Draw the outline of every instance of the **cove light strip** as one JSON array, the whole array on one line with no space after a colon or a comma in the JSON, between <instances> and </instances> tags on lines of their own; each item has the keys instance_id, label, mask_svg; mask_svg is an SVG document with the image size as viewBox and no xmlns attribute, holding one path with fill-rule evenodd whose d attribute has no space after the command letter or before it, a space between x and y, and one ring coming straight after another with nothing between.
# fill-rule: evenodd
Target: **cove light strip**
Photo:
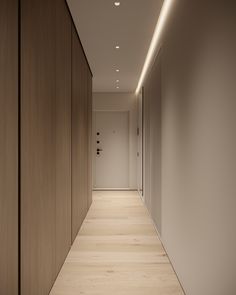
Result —
<instances>
[{"instance_id":1,"label":"cove light strip","mask_svg":"<svg viewBox=\"0 0 236 295\"><path fill-rule=\"evenodd\" d=\"M142 86L149 68L152 61L154 57L157 47L159 44L160 38L163 31L163 29L168 18L171 9L172 3L173 5L174 0L164 0L164 1L160 14L154 33L145 61L141 74L135 94L138 95Z\"/></svg>"}]
</instances>

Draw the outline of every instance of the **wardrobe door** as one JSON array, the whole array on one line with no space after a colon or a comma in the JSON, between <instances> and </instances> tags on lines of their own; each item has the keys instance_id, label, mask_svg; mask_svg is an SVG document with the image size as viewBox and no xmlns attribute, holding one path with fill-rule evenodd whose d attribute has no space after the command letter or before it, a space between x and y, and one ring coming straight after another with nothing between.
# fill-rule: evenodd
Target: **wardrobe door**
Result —
<instances>
[{"instance_id":1,"label":"wardrobe door","mask_svg":"<svg viewBox=\"0 0 236 295\"><path fill-rule=\"evenodd\" d=\"M83 158L81 158L81 160L83 164L83 173L81 176L81 180L83 184L82 187L83 187L82 196L82 216L83 220L85 219L88 209L88 184L89 186L88 177L88 124L88 68L86 59L84 55L83 54L82 63L82 69L83 75L82 74L81 94L81 109L83 114L82 115L82 123L83 145L82 143L83 149Z\"/></svg>"},{"instance_id":2,"label":"wardrobe door","mask_svg":"<svg viewBox=\"0 0 236 295\"><path fill-rule=\"evenodd\" d=\"M86 215L88 206L87 202L88 194L88 128L87 95L88 91L87 80L87 64L80 41L77 35L76 29L73 26L72 31L72 241L74 240Z\"/></svg>"},{"instance_id":3,"label":"wardrobe door","mask_svg":"<svg viewBox=\"0 0 236 295\"><path fill-rule=\"evenodd\" d=\"M88 110L87 108L88 114L88 203L88 210L92 203L92 75L89 69L88 71L88 79L87 83L88 87Z\"/></svg>"},{"instance_id":4,"label":"wardrobe door","mask_svg":"<svg viewBox=\"0 0 236 295\"><path fill-rule=\"evenodd\" d=\"M81 179L83 172L83 163L82 165L83 157L83 133L82 129L83 115L81 101L82 94L81 90L82 78L82 56L83 54L81 45L79 42L75 27L73 25L72 30L72 243L75 238L82 223L82 207L83 187L83 183Z\"/></svg>"},{"instance_id":5,"label":"wardrobe door","mask_svg":"<svg viewBox=\"0 0 236 295\"><path fill-rule=\"evenodd\" d=\"M2 0L0 3L0 90L0 235L1 239L0 254L0 294L9 295L13 295L18 294L18 0Z\"/></svg>"},{"instance_id":6,"label":"wardrobe door","mask_svg":"<svg viewBox=\"0 0 236 295\"><path fill-rule=\"evenodd\" d=\"M62 265L71 246L71 40L71 36L72 22L65 1L60 0L56 10L57 14L56 19L56 50L55 54L56 62L56 148L56 217L56 272L58 273Z\"/></svg>"},{"instance_id":7,"label":"wardrobe door","mask_svg":"<svg viewBox=\"0 0 236 295\"><path fill-rule=\"evenodd\" d=\"M67 8L64 0L49 1L45 0L21 0L22 25L21 56L21 116L22 120L21 131L21 148L22 152L21 165L22 184L21 185L21 290L23 295L44 295L48 294L70 247L71 236L71 132L71 23Z\"/></svg>"}]
</instances>

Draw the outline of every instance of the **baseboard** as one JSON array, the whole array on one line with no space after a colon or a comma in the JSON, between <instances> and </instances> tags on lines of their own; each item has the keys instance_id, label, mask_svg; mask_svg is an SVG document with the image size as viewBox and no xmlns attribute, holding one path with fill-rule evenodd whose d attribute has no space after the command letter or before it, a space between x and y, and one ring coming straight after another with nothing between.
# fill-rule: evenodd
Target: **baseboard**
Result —
<instances>
[{"instance_id":1,"label":"baseboard","mask_svg":"<svg viewBox=\"0 0 236 295\"><path fill-rule=\"evenodd\" d=\"M144 196L142 192L142 191L137 189L137 190L142 201L145 202Z\"/></svg>"}]
</instances>

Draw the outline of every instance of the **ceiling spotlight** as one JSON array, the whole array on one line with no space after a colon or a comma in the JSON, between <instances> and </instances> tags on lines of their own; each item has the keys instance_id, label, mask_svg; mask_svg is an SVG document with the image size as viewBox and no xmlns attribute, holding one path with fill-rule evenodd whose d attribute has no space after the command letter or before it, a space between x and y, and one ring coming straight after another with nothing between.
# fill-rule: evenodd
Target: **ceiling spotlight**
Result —
<instances>
[{"instance_id":1,"label":"ceiling spotlight","mask_svg":"<svg viewBox=\"0 0 236 295\"><path fill-rule=\"evenodd\" d=\"M114 2L114 4L116 7L120 6L120 2Z\"/></svg>"},{"instance_id":2,"label":"ceiling spotlight","mask_svg":"<svg viewBox=\"0 0 236 295\"><path fill-rule=\"evenodd\" d=\"M121 81L117 80L115 81L118 83Z\"/></svg>"},{"instance_id":3,"label":"ceiling spotlight","mask_svg":"<svg viewBox=\"0 0 236 295\"><path fill-rule=\"evenodd\" d=\"M114 48L119 49L120 49L120 46L118 45Z\"/></svg>"},{"instance_id":4,"label":"ceiling spotlight","mask_svg":"<svg viewBox=\"0 0 236 295\"><path fill-rule=\"evenodd\" d=\"M118 89L119 89L119 86L115 87Z\"/></svg>"},{"instance_id":5,"label":"ceiling spotlight","mask_svg":"<svg viewBox=\"0 0 236 295\"><path fill-rule=\"evenodd\" d=\"M121 70L117 69L116 68L116 72L119 72Z\"/></svg>"}]
</instances>

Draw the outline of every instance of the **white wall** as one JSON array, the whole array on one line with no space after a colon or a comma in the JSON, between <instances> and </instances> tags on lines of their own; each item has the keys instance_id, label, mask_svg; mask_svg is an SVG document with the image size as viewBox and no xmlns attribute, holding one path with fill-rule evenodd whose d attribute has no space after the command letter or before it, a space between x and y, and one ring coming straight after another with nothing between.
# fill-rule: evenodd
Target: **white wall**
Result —
<instances>
[{"instance_id":1,"label":"white wall","mask_svg":"<svg viewBox=\"0 0 236 295\"><path fill-rule=\"evenodd\" d=\"M161 124L161 167L158 163L161 173L161 213L151 205L159 195L151 193L148 207L154 209L151 213L156 215L156 220L161 219L158 229L161 233L161 237L170 258L187 295L236 295L236 289L236 126L236 28L235 5L232 1L198 1L180 0L177 5L163 41L161 60L162 75L161 80L162 91L161 98L161 123L153 121L150 113L159 97L153 89L158 83L158 76L154 80L152 72L144 85L150 90L144 98L149 100L151 105L145 119L152 130L158 130ZM158 159L160 155L158 149L150 150L151 139L147 144L152 157ZM152 179L153 171L149 168L148 179Z\"/></svg>"},{"instance_id":2,"label":"white wall","mask_svg":"<svg viewBox=\"0 0 236 295\"><path fill-rule=\"evenodd\" d=\"M129 189L137 189L137 99L134 94L126 93L93 93L93 111L99 111L103 110L108 111L108 110L113 111L129 111Z\"/></svg>"},{"instance_id":3,"label":"white wall","mask_svg":"<svg viewBox=\"0 0 236 295\"><path fill-rule=\"evenodd\" d=\"M145 202L148 209L153 219L160 234L161 234L161 223L162 219L161 204L162 200L161 195L161 62L158 58L150 70L144 89L144 105L144 143L145 141L144 150L144 192Z\"/></svg>"}]
</instances>

